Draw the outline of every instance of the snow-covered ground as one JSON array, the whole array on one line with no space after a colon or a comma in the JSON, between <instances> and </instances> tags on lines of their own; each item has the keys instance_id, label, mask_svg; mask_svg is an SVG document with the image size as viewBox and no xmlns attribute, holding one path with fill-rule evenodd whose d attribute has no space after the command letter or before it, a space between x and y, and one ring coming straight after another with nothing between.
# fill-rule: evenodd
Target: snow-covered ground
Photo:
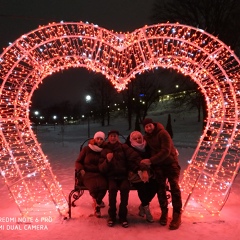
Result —
<instances>
[{"instance_id":1,"label":"snow-covered ground","mask_svg":"<svg viewBox=\"0 0 240 240\"><path fill-rule=\"evenodd\" d=\"M33 230L26 224L19 224L6 222L6 217L12 217L18 215L19 211L13 199L11 198L2 178L0 178L0 189L1 193L0 204L0 239L19 239L38 240L43 239L52 240L71 239L88 240L93 239L104 240L153 239L162 239L166 240L171 239L179 240L183 239L206 240L225 240L229 239L234 240L240 239L240 225L239 221L240 211L240 177L238 176L233 184L229 198L219 216L212 216L200 207L187 207L182 217L182 224L178 230L171 231L166 227L161 226L158 222L160 212L156 196L150 206L155 222L153 223L148 223L142 218L138 216L138 211L139 201L136 192L131 190L129 200L129 228L125 229L120 225L110 228L106 225L107 213L107 206L102 211L102 218L96 218L93 214L92 201L87 191L84 194L76 203L77 205L72 211L72 219L66 220L59 216L52 216L52 220L48 223L44 223L44 229ZM37 136L44 152L49 157L53 172L57 177L63 188L64 194L68 195L73 188L74 182L74 164L79 152L79 146L87 137L87 123L79 125L61 127L46 126L37 128ZM201 123L197 123L197 117L186 114L172 114L172 123L174 135L173 139L180 153L179 158L183 173L187 166L187 161L191 158L201 132ZM116 120L108 127L101 127L96 123L90 123L91 137L96 131L101 130L106 133L111 129L117 129L126 137L130 131L127 131L127 123L123 120ZM154 114L152 118L166 125L167 121L167 115L160 115ZM11 230L7 225L14 225L15 229ZM108 204L107 194L104 199L105 203Z\"/></svg>"}]
</instances>

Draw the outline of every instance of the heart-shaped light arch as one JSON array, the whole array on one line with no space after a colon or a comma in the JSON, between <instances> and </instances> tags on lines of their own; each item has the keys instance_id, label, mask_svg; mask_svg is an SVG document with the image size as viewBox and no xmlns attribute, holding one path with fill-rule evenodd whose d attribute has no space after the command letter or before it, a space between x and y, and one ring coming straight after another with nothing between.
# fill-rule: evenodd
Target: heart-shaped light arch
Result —
<instances>
[{"instance_id":1,"label":"heart-shaped light arch","mask_svg":"<svg viewBox=\"0 0 240 240\"><path fill-rule=\"evenodd\" d=\"M39 144L31 128L31 124L29 120L29 108L33 93L44 78L55 72L72 67L84 67L93 71L100 72L107 77L120 92L136 74L159 67L172 68L185 75L189 75L198 85L205 97L208 108L208 116L205 129L181 183L186 206L188 200L192 197L213 213L219 212L223 206L239 167L239 112L240 94L239 90L240 62L230 48L213 36L199 29L179 24L161 24L143 27L131 33L115 33L91 24L85 24L81 22L69 22L67 23L52 23L46 26L41 26L37 29L22 36L4 50L0 58L0 76L1 80L0 97L0 119L1 127L0 131L1 151L0 170L3 177L22 214L26 214L41 209L52 209L50 202L53 202L60 213L64 212L67 207L67 202L60 186L52 172L50 165ZM204 138L211 131L211 140Z\"/></svg>"}]
</instances>

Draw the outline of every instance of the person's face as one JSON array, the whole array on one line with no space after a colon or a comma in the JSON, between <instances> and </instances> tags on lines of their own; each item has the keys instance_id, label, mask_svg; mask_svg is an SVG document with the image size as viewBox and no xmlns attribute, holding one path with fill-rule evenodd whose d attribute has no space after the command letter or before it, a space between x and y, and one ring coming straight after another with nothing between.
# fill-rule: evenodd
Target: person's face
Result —
<instances>
[{"instance_id":1,"label":"person's face","mask_svg":"<svg viewBox=\"0 0 240 240\"><path fill-rule=\"evenodd\" d=\"M145 132L150 134L151 133L152 133L154 129L154 125L151 123L147 124L146 123L144 130L145 128Z\"/></svg>"},{"instance_id":2,"label":"person's face","mask_svg":"<svg viewBox=\"0 0 240 240\"><path fill-rule=\"evenodd\" d=\"M109 142L112 144L116 143L118 140L118 135L115 133L111 133L108 137Z\"/></svg>"},{"instance_id":3,"label":"person's face","mask_svg":"<svg viewBox=\"0 0 240 240\"><path fill-rule=\"evenodd\" d=\"M140 144L142 143L142 136L139 134L134 134L132 138L134 141Z\"/></svg>"},{"instance_id":4,"label":"person's face","mask_svg":"<svg viewBox=\"0 0 240 240\"><path fill-rule=\"evenodd\" d=\"M100 138L102 137L97 137L96 139L95 137L95 141L98 146L101 146L104 140L105 139Z\"/></svg>"}]
</instances>

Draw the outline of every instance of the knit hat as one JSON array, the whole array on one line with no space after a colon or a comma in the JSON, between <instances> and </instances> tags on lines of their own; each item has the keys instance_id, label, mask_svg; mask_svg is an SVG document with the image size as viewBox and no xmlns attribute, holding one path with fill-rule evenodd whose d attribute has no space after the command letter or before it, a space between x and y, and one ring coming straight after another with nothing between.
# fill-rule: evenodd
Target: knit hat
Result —
<instances>
[{"instance_id":1,"label":"knit hat","mask_svg":"<svg viewBox=\"0 0 240 240\"><path fill-rule=\"evenodd\" d=\"M119 135L119 131L115 130L110 130L108 133L108 137L110 134L114 134L112 133Z\"/></svg>"},{"instance_id":2,"label":"knit hat","mask_svg":"<svg viewBox=\"0 0 240 240\"><path fill-rule=\"evenodd\" d=\"M142 123L144 128L147 124L152 123L153 124L154 123L152 119L150 118L145 118Z\"/></svg>"},{"instance_id":3,"label":"knit hat","mask_svg":"<svg viewBox=\"0 0 240 240\"><path fill-rule=\"evenodd\" d=\"M99 137L103 139L104 141L105 137L105 134L101 131L99 131L95 133L94 138L95 139Z\"/></svg>"}]
</instances>

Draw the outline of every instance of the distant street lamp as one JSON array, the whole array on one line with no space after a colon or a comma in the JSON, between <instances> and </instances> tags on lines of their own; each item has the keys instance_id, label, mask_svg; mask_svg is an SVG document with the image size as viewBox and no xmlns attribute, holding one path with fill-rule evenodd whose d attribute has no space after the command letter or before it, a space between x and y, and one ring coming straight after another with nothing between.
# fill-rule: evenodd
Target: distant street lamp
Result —
<instances>
[{"instance_id":1,"label":"distant street lamp","mask_svg":"<svg viewBox=\"0 0 240 240\"><path fill-rule=\"evenodd\" d=\"M89 95L86 96L86 101L87 103L91 101L91 96Z\"/></svg>"},{"instance_id":2,"label":"distant street lamp","mask_svg":"<svg viewBox=\"0 0 240 240\"><path fill-rule=\"evenodd\" d=\"M88 124L88 138L90 138L90 115L89 117L90 113L90 110L88 110L87 118ZM87 95L86 98L85 97L87 103L90 103L91 99L91 96L89 95Z\"/></svg>"},{"instance_id":3,"label":"distant street lamp","mask_svg":"<svg viewBox=\"0 0 240 240\"><path fill-rule=\"evenodd\" d=\"M39 115L39 111L35 111L34 113L36 120L35 121L36 133L37 135L38 127L37 129L38 123L38 118L37 120L38 117L37 116Z\"/></svg>"}]
</instances>

